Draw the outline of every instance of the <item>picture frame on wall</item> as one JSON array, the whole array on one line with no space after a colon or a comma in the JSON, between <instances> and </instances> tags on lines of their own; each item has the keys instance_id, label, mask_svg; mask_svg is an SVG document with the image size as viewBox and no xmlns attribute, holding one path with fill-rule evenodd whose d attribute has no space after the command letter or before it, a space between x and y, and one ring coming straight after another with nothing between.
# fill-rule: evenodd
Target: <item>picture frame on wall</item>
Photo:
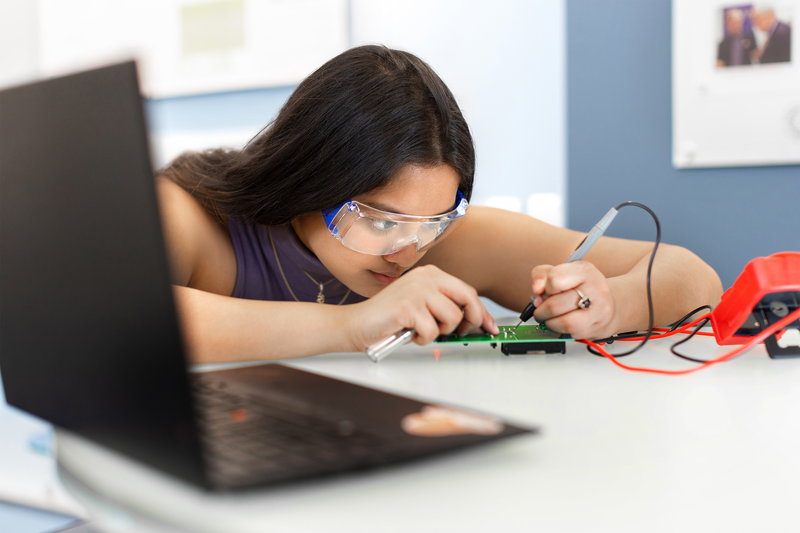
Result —
<instances>
[{"instance_id":1,"label":"picture frame on wall","mask_svg":"<svg viewBox=\"0 0 800 533\"><path fill-rule=\"evenodd\" d=\"M673 0L672 57L673 109L673 165L678 168L800 164L800 42L793 32L800 18L800 0L774 0L760 4L743 0Z\"/></svg>"}]
</instances>

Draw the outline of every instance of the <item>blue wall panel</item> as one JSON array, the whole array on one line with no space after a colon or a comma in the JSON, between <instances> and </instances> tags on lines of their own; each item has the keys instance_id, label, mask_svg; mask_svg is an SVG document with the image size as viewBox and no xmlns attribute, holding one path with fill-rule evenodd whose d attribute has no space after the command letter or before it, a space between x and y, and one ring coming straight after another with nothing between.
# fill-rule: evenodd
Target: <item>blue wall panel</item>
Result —
<instances>
[{"instance_id":1,"label":"blue wall panel","mask_svg":"<svg viewBox=\"0 0 800 533\"><path fill-rule=\"evenodd\" d=\"M285 86L178 97L147 100L147 107L150 130L159 132L181 130L185 131L251 127L256 131L270 122L295 88L294 86Z\"/></svg>"},{"instance_id":2,"label":"blue wall panel","mask_svg":"<svg viewBox=\"0 0 800 533\"><path fill-rule=\"evenodd\" d=\"M586 232L611 207L624 200L635 200L650 206L661 219L664 242L682 245L697 253L716 269L727 289L751 258L786 250L800 250L800 166L676 170L671 161L671 0L567 0L567 177L568 227ZM647 214L627 207L617 218L608 233L614 236L652 241L655 229Z\"/></svg>"}]
</instances>

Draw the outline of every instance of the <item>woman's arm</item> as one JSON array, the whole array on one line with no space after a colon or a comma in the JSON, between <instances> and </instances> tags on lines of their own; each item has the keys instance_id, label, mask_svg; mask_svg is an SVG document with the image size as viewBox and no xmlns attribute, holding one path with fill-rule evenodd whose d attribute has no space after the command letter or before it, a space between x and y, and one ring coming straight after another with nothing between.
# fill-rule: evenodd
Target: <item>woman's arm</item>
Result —
<instances>
[{"instance_id":1,"label":"woman's arm","mask_svg":"<svg viewBox=\"0 0 800 533\"><path fill-rule=\"evenodd\" d=\"M190 357L196 363L293 358L329 352L362 351L368 346L404 328L416 329L415 343L426 344L439 335L456 331L462 333L481 326L496 333L497 328L472 287L432 266L413 270L369 300L352 305L338 306L313 303L258 301L230 297L236 280L236 258L227 228L212 217L185 191L171 181L159 180L158 189L162 219L177 307Z\"/></svg>"},{"instance_id":2,"label":"woman's arm","mask_svg":"<svg viewBox=\"0 0 800 533\"><path fill-rule=\"evenodd\" d=\"M301 302L277 302L237 299L177 285L174 290L185 338L191 358L195 363L294 358L324 353L364 351L367 347L405 328L415 329L416 334L412 341L422 345L432 342L436 336L455 331L462 334L479 327L494 333L499 333L496 325L479 299L476 291L461 281L431 266L413 270L369 300L355 304L340 306Z\"/></svg>"},{"instance_id":3,"label":"woman's arm","mask_svg":"<svg viewBox=\"0 0 800 533\"><path fill-rule=\"evenodd\" d=\"M646 328L648 317L645 276L653 243L602 237L581 261L567 264L562 263L580 243L585 234L549 225L526 215L473 205L461 226L428 253L424 259L476 287L479 293L509 308L521 311L528 303L532 294L540 295L535 318L556 330L570 333L577 338L599 338L623 331ZM714 271L694 254L680 247L661 244L656 256L651 281L656 324L670 323L700 305L718 303L722 290L720 280ZM592 299L592 306L585 310L576 308L578 298L575 287Z\"/></svg>"},{"instance_id":4,"label":"woman's arm","mask_svg":"<svg viewBox=\"0 0 800 533\"><path fill-rule=\"evenodd\" d=\"M162 225L173 285L189 287L221 295L229 296L233 291L236 279L236 261L232 242L227 227L213 217L193 199L191 195L175 183L165 178L157 178L156 185Z\"/></svg>"},{"instance_id":5,"label":"woman's arm","mask_svg":"<svg viewBox=\"0 0 800 533\"><path fill-rule=\"evenodd\" d=\"M322 353L353 350L347 335L345 307L303 302L274 302L240 299L182 286L173 286L174 294L185 339L191 360L196 363L283 359L295 358Z\"/></svg>"}]
</instances>

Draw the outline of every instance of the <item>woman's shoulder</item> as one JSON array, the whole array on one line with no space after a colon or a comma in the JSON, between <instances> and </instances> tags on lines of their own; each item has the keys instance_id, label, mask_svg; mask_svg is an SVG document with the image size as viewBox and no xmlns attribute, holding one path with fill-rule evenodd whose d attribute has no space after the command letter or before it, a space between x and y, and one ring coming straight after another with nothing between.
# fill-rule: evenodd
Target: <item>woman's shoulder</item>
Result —
<instances>
[{"instance_id":1,"label":"woman's shoulder","mask_svg":"<svg viewBox=\"0 0 800 533\"><path fill-rule=\"evenodd\" d=\"M236 277L236 259L227 226L198 203L186 190L167 178L159 177L156 181L156 189L159 200L163 230L172 272L172 284L192 287L220 294L229 295L233 289Z\"/></svg>"}]
</instances>

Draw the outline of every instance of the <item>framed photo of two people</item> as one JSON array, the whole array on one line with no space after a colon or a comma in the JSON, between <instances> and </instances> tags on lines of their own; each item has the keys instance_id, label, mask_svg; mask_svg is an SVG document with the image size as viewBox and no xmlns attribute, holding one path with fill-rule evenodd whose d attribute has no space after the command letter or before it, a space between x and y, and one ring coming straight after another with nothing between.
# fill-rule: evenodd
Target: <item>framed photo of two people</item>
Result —
<instances>
[{"instance_id":1,"label":"framed photo of two people","mask_svg":"<svg viewBox=\"0 0 800 533\"><path fill-rule=\"evenodd\" d=\"M800 15L800 0L774 0L763 3L750 3L734 0L673 0L673 163L677 168L787 164L800 163L800 51L797 38L793 36L796 20Z\"/></svg>"}]
</instances>

